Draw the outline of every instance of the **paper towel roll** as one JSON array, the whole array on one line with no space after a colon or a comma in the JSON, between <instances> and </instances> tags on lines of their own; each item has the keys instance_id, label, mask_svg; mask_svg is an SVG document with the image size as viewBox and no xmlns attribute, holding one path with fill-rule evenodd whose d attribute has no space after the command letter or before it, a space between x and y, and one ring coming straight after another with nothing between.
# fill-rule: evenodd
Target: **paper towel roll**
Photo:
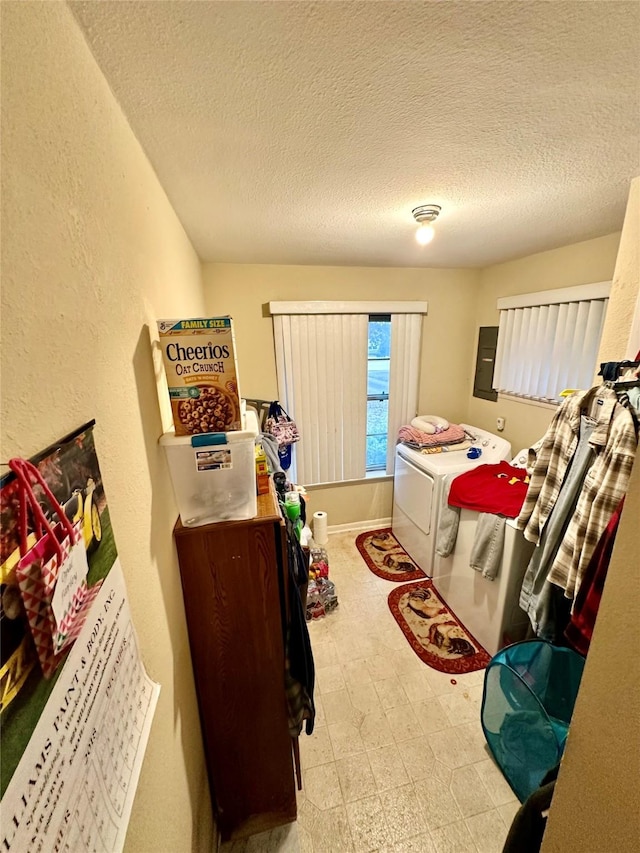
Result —
<instances>
[{"instance_id":1,"label":"paper towel roll","mask_svg":"<svg viewBox=\"0 0 640 853\"><path fill-rule=\"evenodd\" d=\"M315 543L322 546L327 544L328 540L328 526L327 513L322 511L318 511L313 514L313 538Z\"/></svg>"}]
</instances>

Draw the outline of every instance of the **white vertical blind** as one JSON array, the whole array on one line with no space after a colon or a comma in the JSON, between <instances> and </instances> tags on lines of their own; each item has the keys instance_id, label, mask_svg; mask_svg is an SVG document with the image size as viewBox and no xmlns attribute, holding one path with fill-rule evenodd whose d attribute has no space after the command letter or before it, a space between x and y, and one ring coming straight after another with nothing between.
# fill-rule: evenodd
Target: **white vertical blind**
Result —
<instances>
[{"instance_id":1,"label":"white vertical blind","mask_svg":"<svg viewBox=\"0 0 640 853\"><path fill-rule=\"evenodd\" d=\"M400 427L409 423L417 413L421 339L422 327L422 314L391 314L391 344L387 446L386 473L393 474L394 468L396 437Z\"/></svg>"},{"instance_id":2,"label":"white vertical blind","mask_svg":"<svg viewBox=\"0 0 640 853\"><path fill-rule=\"evenodd\" d=\"M351 313L342 315L326 314L273 315L279 400L300 428L301 440L295 445L292 475L295 482L308 484L364 478L366 471L366 430L368 315Z\"/></svg>"},{"instance_id":3,"label":"white vertical blind","mask_svg":"<svg viewBox=\"0 0 640 853\"><path fill-rule=\"evenodd\" d=\"M270 302L269 307L273 318L279 400L300 427L301 439L295 446L291 474L295 482L308 484L359 479L366 477L367 377L369 315L391 314L391 340L386 473L392 474L396 438L399 427L409 422L417 413L422 317L427 311L427 302L395 302Z\"/></svg>"},{"instance_id":4,"label":"white vertical blind","mask_svg":"<svg viewBox=\"0 0 640 853\"><path fill-rule=\"evenodd\" d=\"M543 304L545 292L538 294L541 304L522 307L509 307L501 310L493 387L500 392L546 402L556 402L561 391L567 388L586 388L591 385L608 301L607 297Z\"/></svg>"}]
</instances>

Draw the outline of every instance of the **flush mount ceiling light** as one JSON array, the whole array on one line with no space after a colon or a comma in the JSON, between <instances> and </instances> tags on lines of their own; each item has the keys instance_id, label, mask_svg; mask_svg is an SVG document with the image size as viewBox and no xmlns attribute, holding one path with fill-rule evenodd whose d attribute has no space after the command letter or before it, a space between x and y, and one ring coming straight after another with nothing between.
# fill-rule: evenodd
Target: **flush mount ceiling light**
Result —
<instances>
[{"instance_id":1,"label":"flush mount ceiling light","mask_svg":"<svg viewBox=\"0 0 640 853\"><path fill-rule=\"evenodd\" d=\"M435 235L435 231L432 224L438 216L441 210L441 206L434 204L426 204L415 208L412 211L414 218L419 224L416 234L416 240L421 245L426 245L430 243Z\"/></svg>"}]
</instances>

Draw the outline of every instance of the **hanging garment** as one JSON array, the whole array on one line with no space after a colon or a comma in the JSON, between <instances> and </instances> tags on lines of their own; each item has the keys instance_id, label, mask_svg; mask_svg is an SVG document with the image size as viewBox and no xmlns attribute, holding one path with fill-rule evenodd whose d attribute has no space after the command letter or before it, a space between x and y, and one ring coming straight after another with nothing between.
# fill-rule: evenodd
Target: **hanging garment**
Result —
<instances>
[{"instance_id":1,"label":"hanging garment","mask_svg":"<svg viewBox=\"0 0 640 853\"><path fill-rule=\"evenodd\" d=\"M584 393L575 394L565 399L558 408L545 434L535 449L535 458L533 462L529 487L516 525L524 531L525 538L537 544L545 524L555 503L568 467L577 446L580 427L581 409L587 409L595 396L594 392L598 389L604 401L602 406L593 405L597 410L593 416L600 429L605 429L605 437L597 439L599 445L605 443L609 425L617 399L614 392L603 386ZM534 452L532 447L529 462Z\"/></svg>"},{"instance_id":2,"label":"hanging garment","mask_svg":"<svg viewBox=\"0 0 640 853\"><path fill-rule=\"evenodd\" d=\"M566 597L574 599L580 586L582 578L597 545L615 509L626 493L637 447L637 439L633 419L628 409L616 404L611 422L608 442L596 456L596 460L587 473L576 509L564 539L561 543L558 554L549 574L549 580L564 589Z\"/></svg>"},{"instance_id":3,"label":"hanging garment","mask_svg":"<svg viewBox=\"0 0 640 853\"><path fill-rule=\"evenodd\" d=\"M520 511L526 494L529 477L525 469L514 467L504 460L496 464L484 464L456 476L451 484L447 502L452 506L474 510L483 513L498 514L513 518L517 517Z\"/></svg>"},{"instance_id":4,"label":"hanging garment","mask_svg":"<svg viewBox=\"0 0 640 853\"><path fill-rule=\"evenodd\" d=\"M595 451L595 458L585 477L576 508L549 574L549 580L563 588L568 599L573 597L595 547L615 508L626 491L637 445L633 419L629 411L618 404L615 392L604 386L597 386L586 392L572 395L561 404L544 436L531 477L529 488L517 523L528 540L538 544L544 528L555 505L570 462L577 447L582 413L590 414L596 423L588 442Z\"/></svg>"},{"instance_id":5,"label":"hanging garment","mask_svg":"<svg viewBox=\"0 0 640 853\"><path fill-rule=\"evenodd\" d=\"M578 445L566 471L556 503L544 528L537 546L534 550L524 576L520 596L519 605L528 615L536 635L551 642L556 641L558 630L561 635L568 621L568 611L558 614L556 588L548 580L550 571L577 504L586 473L595 460L595 451L589 442L596 425L589 419L582 415ZM559 626L558 615L562 616L563 624Z\"/></svg>"},{"instance_id":6,"label":"hanging garment","mask_svg":"<svg viewBox=\"0 0 640 853\"><path fill-rule=\"evenodd\" d=\"M614 544L624 502L623 498L612 516L595 550L583 577L581 585L577 595L571 620L565 631L565 637L572 647L585 656L588 652Z\"/></svg>"},{"instance_id":7,"label":"hanging garment","mask_svg":"<svg viewBox=\"0 0 640 853\"><path fill-rule=\"evenodd\" d=\"M489 513L479 513L470 556L470 567L479 572L488 580L495 580L501 564L504 547L505 517ZM457 538L460 518L460 507L449 505L448 500L451 485L456 475L449 475L444 478L435 550L436 554L446 558L452 554Z\"/></svg>"},{"instance_id":8,"label":"hanging garment","mask_svg":"<svg viewBox=\"0 0 640 853\"><path fill-rule=\"evenodd\" d=\"M288 601L286 611L288 615L288 623L285 630L285 685L288 710L289 731L292 737L297 737L301 732L303 723L306 719L305 730L309 736L313 732L315 720L314 690L315 670L312 649L299 589L308 579L308 561L296 536L294 526L288 517L285 521L287 533L287 555L285 571L288 571Z\"/></svg>"},{"instance_id":9,"label":"hanging garment","mask_svg":"<svg viewBox=\"0 0 640 853\"><path fill-rule=\"evenodd\" d=\"M505 528L505 517L488 513L480 513L477 518L475 535L470 555L470 567L481 573L485 579L494 580L498 573L502 560L504 550Z\"/></svg>"},{"instance_id":10,"label":"hanging garment","mask_svg":"<svg viewBox=\"0 0 640 853\"><path fill-rule=\"evenodd\" d=\"M636 414L636 416L640 415L640 387L634 387L627 390L627 396L629 401L629 405L631 406Z\"/></svg>"},{"instance_id":11,"label":"hanging garment","mask_svg":"<svg viewBox=\"0 0 640 853\"><path fill-rule=\"evenodd\" d=\"M271 474L275 473L283 470L280 463L277 439L269 433L261 433L259 436L259 440L264 450L268 460Z\"/></svg>"},{"instance_id":12,"label":"hanging garment","mask_svg":"<svg viewBox=\"0 0 640 853\"><path fill-rule=\"evenodd\" d=\"M459 525L460 509L449 505L448 500L451 485L456 475L447 475L443 480L442 494L436 543L436 552L439 556L448 557L452 552L456 542Z\"/></svg>"}]
</instances>

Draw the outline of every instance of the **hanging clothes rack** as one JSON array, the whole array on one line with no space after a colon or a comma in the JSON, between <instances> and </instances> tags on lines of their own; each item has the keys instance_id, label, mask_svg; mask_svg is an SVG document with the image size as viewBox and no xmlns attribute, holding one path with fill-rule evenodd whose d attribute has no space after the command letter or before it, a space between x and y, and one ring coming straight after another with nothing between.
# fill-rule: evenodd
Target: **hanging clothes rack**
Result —
<instances>
[{"instance_id":1,"label":"hanging clothes rack","mask_svg":"<svg viewBox=\"0 0 640 853\"><path fill-rule=\"evenodd\" d=\"M600 375L606 378L603 385L612 389L618 397L620 403L629 410L633 418L637 434L640 427L640 394L630 394L631 389L640 388L640 352L634 361L612 362L601 363Z\"/></svg>"},{"instance_id":2,"label":"hanging clothes rack","mask_svg":"<svg viewBox=\"0 0 640 853\"><path fill-rule=\"evenodd\" d=\"M598 374L603 377L603 383L611 387L619 387L621 382L631 382L629 387L633 387L640 379L640 352L638 355L634 361L628 360L617 362L604 362L600 364L600 370Z\"/></svg>"}]
</instances>

